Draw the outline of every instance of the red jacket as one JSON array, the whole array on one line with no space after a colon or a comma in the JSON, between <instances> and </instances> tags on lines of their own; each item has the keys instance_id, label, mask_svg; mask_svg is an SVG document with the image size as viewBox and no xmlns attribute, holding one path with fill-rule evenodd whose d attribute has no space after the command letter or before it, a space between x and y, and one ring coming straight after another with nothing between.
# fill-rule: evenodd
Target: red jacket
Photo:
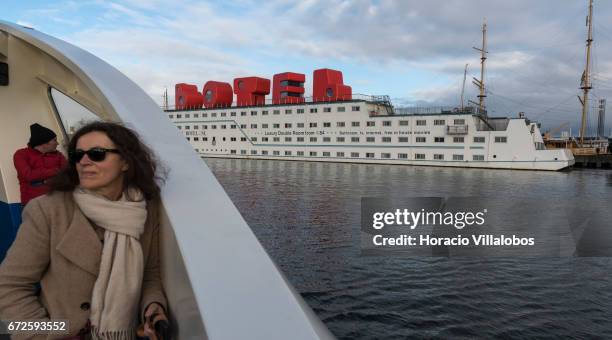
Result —
<instances>
[{"instance_id":1,"label":"red jacket","mask_svg":"<svg viewBox=\"0 0 612 340\"><path fill-rule=\"evenodd\" d=\"M28 147L16 151L13 157L14 164L17 171L21 194L21 203L24 205L32 199L45 194L49 191L49 187L43 182L55 175L66 166L67 162L64 156L59 152L43 153L33 148Z\"/></svg>"}]
</instances>

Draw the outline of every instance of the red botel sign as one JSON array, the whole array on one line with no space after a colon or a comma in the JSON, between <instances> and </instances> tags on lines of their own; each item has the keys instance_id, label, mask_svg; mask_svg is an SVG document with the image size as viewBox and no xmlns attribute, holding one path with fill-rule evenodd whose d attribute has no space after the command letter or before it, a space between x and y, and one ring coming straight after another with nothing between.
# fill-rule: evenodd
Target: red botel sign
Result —
<instances>
[{"instance_id":1,"label":"red botel sign","mask_svg":"<svg viewBox=\"0 0 612 340\"><path fill-rule=\"evenodd\" d=\"M329 69L318 69L313 72L313 102L329 101L350 100L352 99L352 91L351 87L343 84L343 76L341 71Z\"/></svg>"},{"instance_id":2,"label":"red botel sign","mask_svg":"<svg viewBox=\"0 0 612 340\"><path fill-rule=\"evenodd\" d=\"M257 77L246 77L242 78L234 78L234 92L236 95L237 106L265 105L265 96L270 93L270 80L268 79Z\"/></svg>"},{"instance_id":3,"label":"red botel sign","mask_svg":"<svg viewBox=\"0 0 612 340\"><path fill-rule=\"evenodd\" d=\"M298 103L304 103L304 92L305 75L303 74L288 72L275 74L273 78L273 104Z\"/></svg>"},{"instance_id":4,"label":"red botel sign","mask_svg":"<svg viewBox=\"0 0 612 340\"><path fill-rule=\"evenodd\" d=\"M177 110L201 108L203 104L203 96L198 90L196 85L193 85L184 83L180 83L175 85L175 106Z\"/></svg>"},{"instance_id":5,"label":"red botel sign","mask_svg":"<svg viewBox=\"0 0 612 340\"><path fill-rule=\"evenodd\" d=\"M204 86L202 94L204 98L204 106L207 108L227 107L231 106L233 99L233 94L231 85L229 83L213 81L208 81Z\"/></svg>"}]
</instances>

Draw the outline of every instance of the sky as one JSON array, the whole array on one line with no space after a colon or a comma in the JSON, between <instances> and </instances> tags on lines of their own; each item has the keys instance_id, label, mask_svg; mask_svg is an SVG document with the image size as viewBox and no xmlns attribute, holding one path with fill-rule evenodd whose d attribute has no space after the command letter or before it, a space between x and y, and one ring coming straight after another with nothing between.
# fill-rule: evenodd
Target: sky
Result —
<instances>
[{"instance_id":1,"label":"sky","mask_svg":"<svg viewBox=\"0 0 612 340\"><path fill-rule=\"evenodd\" d=\"M585 66L586 17L588 10L588 0L428 0L369 1L319 0L222 1L158 0L100 1L96 0L22 1L2 1L0 19L31 27L69 42L96 55L117 68L137 83L161 106L164 89L168 88L171 105L174 100L174 84L184 82L198 85L199 89L209 80L232 82L235 77L259 76L271 79L274 74L290 71L306 74L306 93L312 92L312 71L319 68L342 70L345 83L353 88L353 93L372 95L389 95L394 106L459 106L465 65L469 64L464 98L476 101L477 89L471 82L472 77L480 78L480 53L473 48L482 46L482 22L487 21L487 54L485 80L487 91L486 105L490 115L516 117L521 110L531 119L542 122L544 131L568 122L576 135L579 127L581 107L578 99L581 76ZM610 97L611 105L606 122L605 134L612 130L612 1L594 0L592 65L593 89L590 96L590 106L598 105L598 100ZM594 135L597 124L597 109L590 109L588 129Z\"/></svg>"}]
</instances>

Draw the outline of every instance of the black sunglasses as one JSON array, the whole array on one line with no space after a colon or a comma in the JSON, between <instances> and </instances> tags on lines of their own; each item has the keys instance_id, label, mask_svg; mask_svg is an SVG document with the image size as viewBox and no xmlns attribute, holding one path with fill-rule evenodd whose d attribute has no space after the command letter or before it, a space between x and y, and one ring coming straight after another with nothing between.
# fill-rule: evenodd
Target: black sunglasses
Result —
<instances>
[{"instance_id":1,"label":"black sunglasses","mask_svg":"<svg viewBox=\"0 0 612 340\"><path fill-rule=\"evenodd\" d=\"M105 160L107 152L119 153L119 150L115 149L109 149L96 147L86 151L78 149L74 151L69 152L69 157L71 162L75 164L81 161L85 154L86 154L91 161L96 162L101 162Z\"/></svg>"}]
</instances>

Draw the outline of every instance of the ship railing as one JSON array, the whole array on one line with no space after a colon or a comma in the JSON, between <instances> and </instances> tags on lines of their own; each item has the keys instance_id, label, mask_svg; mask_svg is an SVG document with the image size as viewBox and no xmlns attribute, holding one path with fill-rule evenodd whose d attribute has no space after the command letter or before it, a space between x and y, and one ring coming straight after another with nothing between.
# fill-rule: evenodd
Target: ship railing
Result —
<instances>
[{"instance_id":1,"label":"ship railing","mask_svg":"<svg viewBox=\"0 0 612 340\"><path fill-rule=\"evenodd\" d=\"M407 115L430 114L479 114L486 115L486 110L482 110L478 107L470 106L463 107L445 106L413 106L409 107L396 107L394 112L398 115Z\"/></svg>"},{"instance_id":2,"label":"ship railing","mask_svg":"<svg viewBox=\"0 0 612 340\"><path fill-rule=\"evenodd\" d=\"M219 104L209 108L204 107L204 105L164 105L160 106L161 109L167 111L185 111L207 109L220 109L235 108L260 107L272 105L277 105L279 106L297 104L319 104L328 103L349 102L364 101L392 107L390 97L386 95L375 95L353 94L352 95L328 97L293 97L291 96L283 97L279 100L275 101L273 99L269 98L264 101L260 101L257 103L241 103L234 101L230 104Z\"/></svg>"}]
</instances>

